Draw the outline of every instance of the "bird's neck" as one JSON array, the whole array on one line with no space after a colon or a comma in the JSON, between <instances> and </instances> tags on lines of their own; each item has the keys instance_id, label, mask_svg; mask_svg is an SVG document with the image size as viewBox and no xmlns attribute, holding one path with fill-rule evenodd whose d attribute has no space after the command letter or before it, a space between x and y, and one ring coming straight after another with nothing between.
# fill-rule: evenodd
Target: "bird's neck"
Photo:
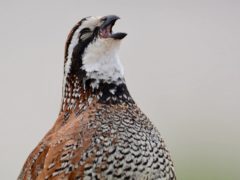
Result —
<instances>
[{"instance_id":1,"label":"bird's neck","mask_svg":"<svg viewBox=\"0 0 240 180\"><path fill-rule=\"evenodd\" d=\"M132 104L135 103L130 95L126 85L124 79L118 79L118 81L111 82L107 82L103 80L99 79L95 79L84 77L79 77L75 74L71 74L66 77L63 90L63 94L61 110L62 112L67 111L80 110L85 108L93 102L93 100L103 104L119 104L123 103Z\"/></svg>"}]
</instances>

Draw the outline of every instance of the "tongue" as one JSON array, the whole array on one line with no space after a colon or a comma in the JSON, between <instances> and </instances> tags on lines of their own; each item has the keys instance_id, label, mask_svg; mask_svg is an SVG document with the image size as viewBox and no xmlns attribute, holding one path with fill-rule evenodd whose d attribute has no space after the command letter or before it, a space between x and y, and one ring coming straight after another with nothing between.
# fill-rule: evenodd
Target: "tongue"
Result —
<instances>
[{"instance_id":1,"label":"tongue","mask_svg":"<svg viewBox=\"0 0 240 180\"><path fill-rule=\"evenodd\" d=\"M111 33L111 26L107 26L107 27L101 30L100 32L100 36L104 38L106 38L110 37Z\"/></svg>"}]
</instances>

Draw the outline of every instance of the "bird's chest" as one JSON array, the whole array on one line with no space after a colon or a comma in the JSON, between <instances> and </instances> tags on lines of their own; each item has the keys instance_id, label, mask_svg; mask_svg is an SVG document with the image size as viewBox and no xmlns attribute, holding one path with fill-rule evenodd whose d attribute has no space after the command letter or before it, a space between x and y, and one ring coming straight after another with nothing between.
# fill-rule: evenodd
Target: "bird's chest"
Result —
<instances>
[{"instance_id":1,"label":"bird's chest","mask_svg":"<svg viewBox=\"0 0 240 180\"><path fill-rule=\"evenodd\" d=\"M91 145L86 153L94 158L94 163L90 165L88 170L84 172L85 177L94 177L94 176L105 179L122 179L154 179L155 175L155 172L158 168L158 155L157 153L161 143L152 126L144 115L140 116L136 113L131 113L126 110L115 112L116 111L111 112L109 109L108 113L99 111L96 113L95 124L95 133L93 136ZM88 158L85 154L81 160L84 165Z\"/></svg>"}]
</instances>

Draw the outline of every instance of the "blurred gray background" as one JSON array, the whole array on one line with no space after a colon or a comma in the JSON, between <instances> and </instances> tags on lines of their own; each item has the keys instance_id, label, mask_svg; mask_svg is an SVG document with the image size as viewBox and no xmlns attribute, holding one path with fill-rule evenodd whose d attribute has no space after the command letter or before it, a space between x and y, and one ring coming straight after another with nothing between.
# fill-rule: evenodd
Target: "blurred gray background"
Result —
<instances>
[{"instance_id":1,"label":"blurred gray background","mask_svg":"<svg viewBox=\"0 0 240 180\"><path fill-rule=\"evenodd\" d=\"M1 179L7 180L16 179L27 156L51 127L56 119L60 108L63 67L64 46L67 35L74 24L82 18L91 15L102 15L115 14L121 17L114 28L117 31L125 31L129 35L123 40L120 57L125 67L125 74L128 86L134 99L155 124L165 139L170 150L175 164L178 180L235 180L240 179L239 169L240 165L240 130L240 21L240 1L226 0L197 0L172 0L138 1L120 0L116 1L108 0L77 0L65 1L51 0L33 1L29 0L15 1L2 1L0 3L0 88L0 146L1 150L0 159Z\"/></svg>"}]
</instances>

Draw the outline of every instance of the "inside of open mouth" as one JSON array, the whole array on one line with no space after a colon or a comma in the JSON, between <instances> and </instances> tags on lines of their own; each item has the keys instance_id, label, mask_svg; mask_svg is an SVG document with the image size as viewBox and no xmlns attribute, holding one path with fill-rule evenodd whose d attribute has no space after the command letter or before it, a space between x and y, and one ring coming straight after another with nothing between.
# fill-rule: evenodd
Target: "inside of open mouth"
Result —
<instances>
[{"instance_id":1,"label":"inside of open mouth","mask_svg":"<svg viewBox=\"0 0 240 180\"><path fill-rule=\"evenodd\" d=\"M100 30L99 34L101 38L106 38L111 37L112 33L112 30L113 24L108 25L107 27L100 29Z\"/></svg>"}]
</instances>

